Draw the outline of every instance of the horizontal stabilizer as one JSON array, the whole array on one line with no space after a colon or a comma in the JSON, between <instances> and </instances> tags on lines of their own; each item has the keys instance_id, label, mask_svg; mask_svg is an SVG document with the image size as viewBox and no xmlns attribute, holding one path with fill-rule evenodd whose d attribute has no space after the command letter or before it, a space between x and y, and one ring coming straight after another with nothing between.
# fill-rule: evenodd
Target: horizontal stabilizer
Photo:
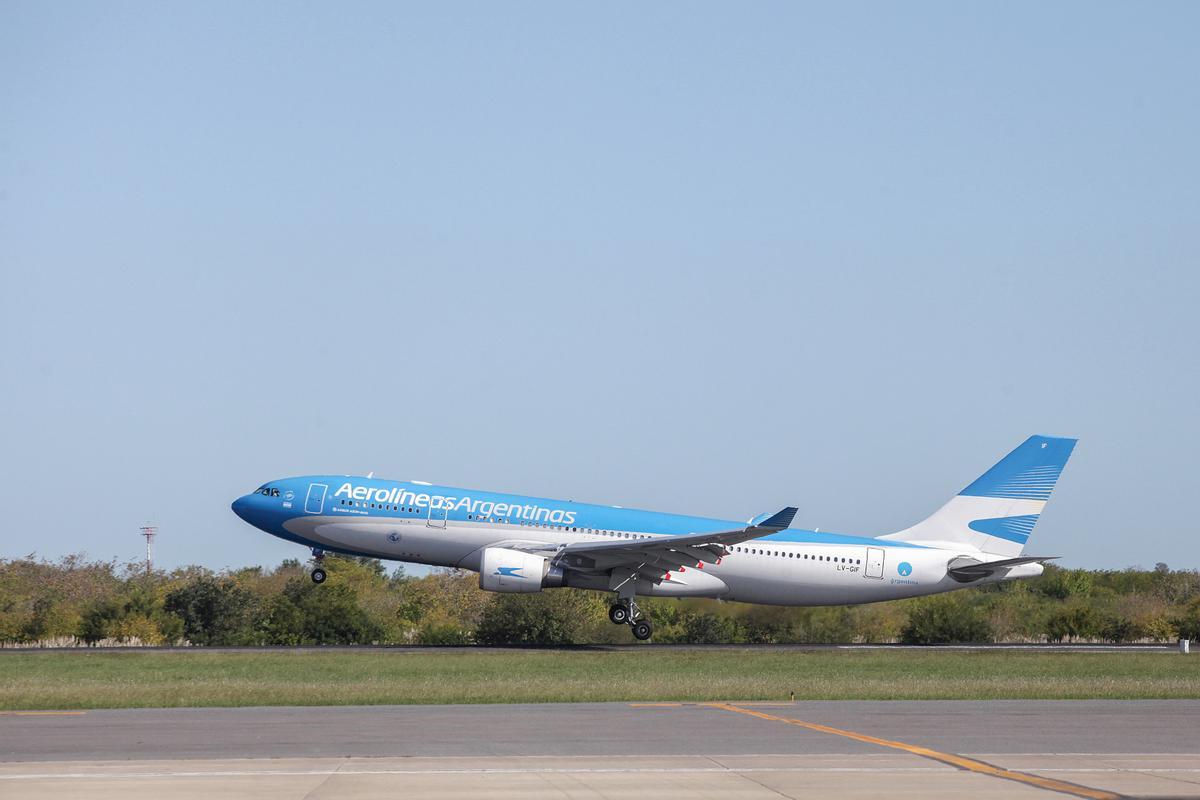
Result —
<instances>
[{"instance_id":1,"label":"horizontal stabilizer","mask_svg":"<svg viewBox=\"0 0 1200 800\"><path fill-rule=\"evenodd\" d=\"M755 517L749 521L748 526L754 528L769 528L781 530L786 529L792 522L798 511L797 507L787 507L773 514L765 514Z\"/></svg>"},{"instance_id":2,"label":"horizontal stabilizer","mask_svg":"<svg viewBox=\"0 0 1200 800\"><path fill-rule=\"evenodd\" d=\"M1028 556L1000 560L983 562L969 557L961 557L951 560L947 567L947 573L954 579L966 582L988 577L998 570L1031 563L1040 563L1059 558L1057 557L1037 557Z\"/></svg>"}]
</instances>

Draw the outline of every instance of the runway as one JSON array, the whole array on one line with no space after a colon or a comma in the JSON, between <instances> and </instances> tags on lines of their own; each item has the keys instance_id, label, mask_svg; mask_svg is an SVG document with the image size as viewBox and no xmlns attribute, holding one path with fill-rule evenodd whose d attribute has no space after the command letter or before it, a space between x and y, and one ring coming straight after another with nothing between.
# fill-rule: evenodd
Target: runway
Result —
<instances>
[{"instance_id":1,"label":"runway","mask_svg":"<svg viewBox=\"0 0 1200 800\"><path fill-rule=\"evenodd\" d=\"M0 714L0 797L71 797L106 798L248 796L259 798L406 797L703 797L928 796L1029 797L1200 797L1200 701L856 701L832 702L697 704L582 704L121 710Z\"/></svg>"}]
</instances>

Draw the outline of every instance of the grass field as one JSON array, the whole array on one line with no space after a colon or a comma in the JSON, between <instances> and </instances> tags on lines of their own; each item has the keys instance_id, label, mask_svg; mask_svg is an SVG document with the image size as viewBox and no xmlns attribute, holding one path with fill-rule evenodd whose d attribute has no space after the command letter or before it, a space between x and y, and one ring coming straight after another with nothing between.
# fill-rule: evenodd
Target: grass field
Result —
<instances>
[{"instance_id":1,"label":"grass field","mask_svg":"<svg viewBox=\"0 0 1200 800\"><path fill-rule=\"evenodd\" d=\"M645 650L636 651L492 650L431 652L365 651L9 653L0 655L0 710L207 706L487 703L522 702L780 700L794 691L797 699L959 699L1200 698L1200 656L1137 652L1124 653L904 650L797 651L791 650Z\"/></svg>"}]
</instances>

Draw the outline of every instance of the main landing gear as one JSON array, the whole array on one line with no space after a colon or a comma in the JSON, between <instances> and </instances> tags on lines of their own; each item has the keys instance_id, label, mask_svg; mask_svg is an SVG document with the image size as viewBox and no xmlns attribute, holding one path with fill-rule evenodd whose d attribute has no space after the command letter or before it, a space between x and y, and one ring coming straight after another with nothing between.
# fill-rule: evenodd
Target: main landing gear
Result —
<instances>
[{"instance_id":1,"label":"main landing gear","mask_svg":"<svg viewBox=\"0 0 1200 800\"><path fill-rule=\"evenodd\" d=\"M315 565L310 574L310 578L314 584L321 584L326 580L327 574L321 565L323 561L325 553L318 548L313 548L312 552Z\"/></svg>"},{"instance_id":2,"label":"main landing gear","mask_svg":"<svg viewBox=\"0 0 1200 800\"><path fill-rule=\"evenodd\" d=\"M618 625L627 624L631 626L634 637L641 641L648 640L652 634L652 625L641 613L634 599L630 597L620 599L611 605L609 611L610 621Z\"/></svg>"}]
</instances>

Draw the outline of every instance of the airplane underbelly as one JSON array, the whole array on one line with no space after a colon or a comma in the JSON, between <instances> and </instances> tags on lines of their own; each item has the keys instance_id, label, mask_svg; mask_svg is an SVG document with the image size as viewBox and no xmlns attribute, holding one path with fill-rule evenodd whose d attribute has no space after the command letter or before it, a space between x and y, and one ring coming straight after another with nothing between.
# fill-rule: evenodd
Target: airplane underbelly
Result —
<instances>
[{"instance_id":1,"label":"airplane underbelly","mask_svg":"<svg viewBox=\"0 0 1200 800\"><path fill-rule=\"evenodd\" d=\"M318 545L334 550L344 550L391 560L427 562L437 564L454 564L474 548L452 528L432 528L422 520L386 519L350 519L323 517L308 517L290 520L285 525L286 529Z\"/></svg>"},{"instance_id":2,"label":"airplane underbelly","mask_svg":"<svg viewBox=\"0 0 1200 800\"><path fill-rule=\"evenodd\" d=\"M875 585L847 584L840 585L791 579L776 581L752 580L729 580L730 588L728 599L745 602L778 605L812 606L853 604L891 599L881 588Z\"/></svg>"}]
</instances>

